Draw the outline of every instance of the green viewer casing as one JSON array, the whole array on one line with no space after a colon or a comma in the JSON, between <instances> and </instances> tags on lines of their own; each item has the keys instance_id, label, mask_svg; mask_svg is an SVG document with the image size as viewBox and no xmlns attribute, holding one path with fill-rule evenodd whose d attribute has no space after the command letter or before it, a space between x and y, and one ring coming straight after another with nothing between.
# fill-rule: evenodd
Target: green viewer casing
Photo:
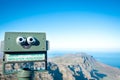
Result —
<instances>
[{"instance_id":1,"label":"green viewer casing","mask_svg":"<svg viewBox=\"0 0 120 80\"><path fill-rule=\"evenodd\" d=\"M4 42L4 50L2 51L7 52L36 52L43 51L47 51L46 48L46 34L45 33L41 33L29 32L7 32L5 33ZM34 37L39 43L39 45L35 45L29 47L31 48L27 48L27 49L22 47L21 45L16 42L16 39L19 37L25 37L27 39L29 37Z\"/></svg>"}]
</instances>

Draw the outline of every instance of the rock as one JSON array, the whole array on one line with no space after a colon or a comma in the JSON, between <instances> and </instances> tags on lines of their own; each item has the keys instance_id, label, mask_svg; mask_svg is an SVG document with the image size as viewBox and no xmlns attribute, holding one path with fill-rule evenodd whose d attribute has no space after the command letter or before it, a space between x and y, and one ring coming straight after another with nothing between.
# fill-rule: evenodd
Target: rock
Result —
<instances>
[{"instance_id":1,"label":"rock","mask_svg":"<svg viewBox=\"0 0 120 80\"><path fill-rule=\"evenodd\" d=\"M58 80L119 80L120 78L119 79L120 75L120 69L109 66L99 62L95 60L93 56L88 55L85 53L79 53L75 54L68 54L63 56L52 58L48 61L50 61L49 64L52 64L48 66L48 70L49 74L53 74L55 72L56 68L58 72L54 74L58 76L56 77L61 79ZM52 75L53 79L56 80L55 76ZM53 68L50 68L51 67ZM53 73L50 73L51 72Z\"/></svg>"}]
</instances>

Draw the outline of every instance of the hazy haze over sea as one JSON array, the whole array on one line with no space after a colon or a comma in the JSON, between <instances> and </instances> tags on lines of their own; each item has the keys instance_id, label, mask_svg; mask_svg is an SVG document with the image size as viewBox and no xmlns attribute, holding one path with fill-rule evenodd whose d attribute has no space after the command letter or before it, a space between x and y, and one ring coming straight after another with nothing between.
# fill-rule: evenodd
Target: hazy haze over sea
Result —
<instances>
[{"instance_id":1,"label":"hazy haze over sea","mask_svg":"<svg viewBox=\"0 0 120 80\"><path fill-rule=\"evenodd\" d=\"M109 65L115 67L120 68L120 52L85 52L83 53L87 53L87 54L92 56L97 60L101 62ZM80 52L72 51L55 51L51 52L48 52L48 58L59 56L63 56L65 54L74 53L78 53Z\"/></svg>"}]
</instances>

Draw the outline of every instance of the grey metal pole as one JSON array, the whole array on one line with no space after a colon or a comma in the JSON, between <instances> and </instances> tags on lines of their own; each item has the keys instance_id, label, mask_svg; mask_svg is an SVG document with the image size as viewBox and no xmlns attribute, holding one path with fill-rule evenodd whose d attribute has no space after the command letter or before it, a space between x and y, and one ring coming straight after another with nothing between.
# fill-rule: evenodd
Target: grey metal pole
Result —
<instances>
[{"instance_id":1,"label":"grey metal pole","mask_svg":"<svg viewBox=\"0 0 120 80\"><path fill-rule=\"evenodd\" d=\"M26 70L21 70L21 71L17 73L17 76L18 80L32 80L32 71Z\"/></svg>"}]
</instances>

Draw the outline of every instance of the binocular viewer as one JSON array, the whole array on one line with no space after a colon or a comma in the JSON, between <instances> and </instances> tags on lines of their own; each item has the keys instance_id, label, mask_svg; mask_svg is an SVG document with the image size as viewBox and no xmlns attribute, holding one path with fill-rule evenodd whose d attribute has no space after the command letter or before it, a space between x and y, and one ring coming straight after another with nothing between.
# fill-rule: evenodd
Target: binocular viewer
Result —
<instances>
[{"instance_id":1,"label":"binocular viewer","mask_svg":"<svg viewBox=\"0 0 120 80\"><path fill-rule=\"evenodd\" d=\"M47 51L49 47L49 43L46 39L46 33L36 32L5 32L4 42L3 40L2 44L5 45L1 47L3 47L4 56L3 54L3 63L4 61L3 68L3 73L7 74L9 72L7 72L10 68L14 73L13 68L13 64L16 63L16 64L19 63L29 63L29 64L33 63L35 65L29 65L32 67L28 68L34 71L36 70L40 71L38 70L47 70ZM44 67L41 67L41 65L36 66L34 63L35 63L35 62L39 64L42 62L43 64L44 62ZM22 65L19 65L20 69L21 68L20 66ZM36 69L33 68L37 67L36 68Z\"/></svg>"},{"instance_id":2,"label":"binocular viewer","mask_svg":"<svg viewBox=\"0 0 120 80\"><path fill-rule=\"evenodd\" d=\"M45 33L33 32L7 32L5 33L4 42L4 50L2 51L7 52L34 52L39 51L37 52L42 51L47 51L48 49L48 41L46 39L46 34Z\"/></svg>"},{"instance_id":3,"label":"binocular viewer","mask_svg":"<svg viewBox=\"0 0 120 80\"><path fill-rule=\"evenodd\" d=\"M33 37L27 37L29 38L21 37L17 37L16 42L20 44L21 45L34 45L36 43L36 39Z\"/></svg>"},{"instance_id":4,"label":"binocular viewer","mask_svg":"<svg viewBox=\"0 0 120 80\"><path fill-rule=\"evenodd\" d=\"M27 37L24 37L20 36L16 38L16 43L20 45L24 48L30 48L32 46L36 46L40 44L40 43L36 38L31 36Z\"/></svg>"}]
</instances>

